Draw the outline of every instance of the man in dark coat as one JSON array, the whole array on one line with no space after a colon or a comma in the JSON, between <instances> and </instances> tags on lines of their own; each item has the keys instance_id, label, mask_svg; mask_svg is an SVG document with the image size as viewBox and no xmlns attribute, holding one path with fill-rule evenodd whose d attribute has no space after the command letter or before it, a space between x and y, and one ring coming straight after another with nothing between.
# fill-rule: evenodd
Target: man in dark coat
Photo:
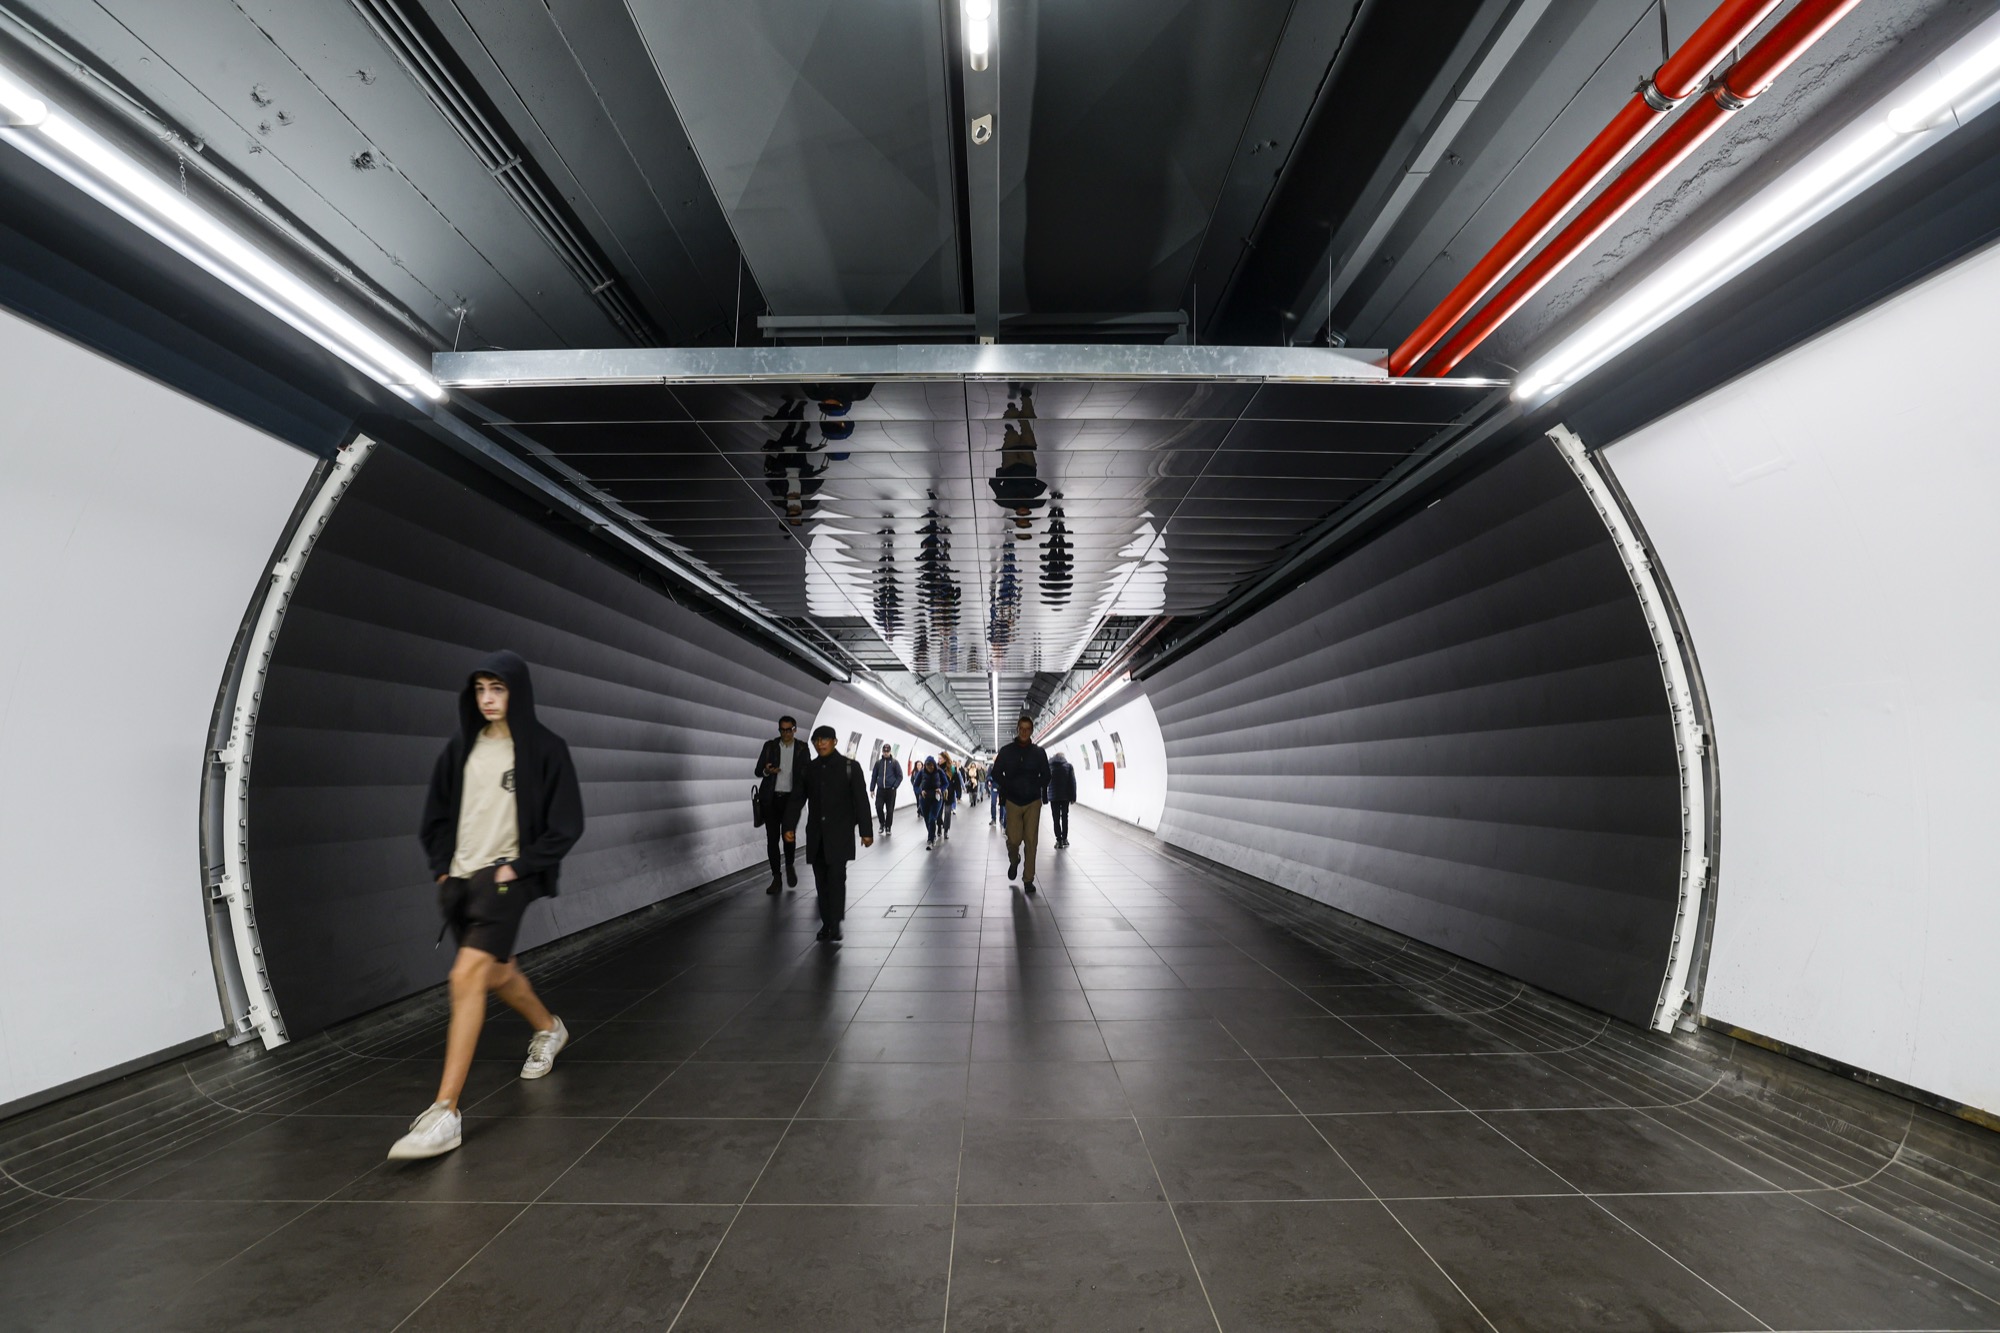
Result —
<instances>
[{"instance_id":1,"label":"man in dark coat","mask_svg":"<svg viewBox=\"0 0 2000 1333\"><path fill-rule=\"evenodd\" d=\"M1047 795L1050 807L1056 848L1068 847L1069 807L1077 798L1077 780L1075 770L1061 750L1049 755L1050 775Z\"/></svg>"},{"instance_id":2,"label":"man in dark coat","mask_svg":"<svg viewBox=\"0 0 2000 1333\"><path fill-rule=\"evenodd\" d=\"M511 651L491 654L469 675L457 701L457 726L435 763L419 835L438 889L440 910L458 945L449 977L451 1004L444 1069L435 1101L389 1150L392 1161L435 1157L460 1147L462 1123L458 1105L485 1019L489 995L496 994L530 1023L533 1033L520 1077L535 1080L548 1074L569 1036L560 1018L549 1012L514 961L515 941L528 905L537 897L557 895L561 861L582 835L584 819L578 778L565 741L539 721L527 664Z\"/></svg>"},{"instance_id":3,"label":"man in dark coat","mask_svg":"<svg viewBox=\"0 0 2000 1333\"><path fill-rule=\"evenodd\" d=\"M1020 868L1025 850L1024 893L1035 894L1036 853L1041 812L1050 778L1049 759L1044 749L1032 742L1033 720L1025 715L1017 720L1016 739L1002 747L989 770L1003 804L1010 882Z\"/></svg>"},{"instance_id":4,"label":"man in dark coat","mask_svg":"<svg viewBox=\"0 0 2000 1333\"><path fill-rule=\"evenodd\" d=\"M872 846L873 835L864 776L859 762L837 752L838 733L830 726L820 726L813 734L813 745L819 755L805 768L803 786L807 806L806 823L808 859L814 874L822 927L815 938L839 942L846 903L846 867L856 857L855 836L858 828L862 848ZM795 840L794 831L783 834L788 843Z\"/></svg>"},{"instance_id":5,"label":"man in dark coat","mask_svg":"<svg viewBox=\"0 0 2000 1333\"><path fill-rule=\"evenodd\" d=\"M796 719L787 716L779 718L777 737L764 742L753 773L760 779L759 796L767 837L767 851L772 877L766 893L775 895L781 890L780 850L784 883L796 888L795 841L792 837L804 799L803 773L811 758L807 745L796 738Z\"/></svg>"},{"instance_id":6,"label":"man in dark coat","mask_svg":"<svg viewBox=\"0 0 2000 1333\"><path fill-rule=\"evenodd\" d=\"M885 743L872 771L870 786L876 797L876 817L884 836L891 832L898 790L903 780L901 764L895 759L892 745Z\"/></svg>"}]
</instances>

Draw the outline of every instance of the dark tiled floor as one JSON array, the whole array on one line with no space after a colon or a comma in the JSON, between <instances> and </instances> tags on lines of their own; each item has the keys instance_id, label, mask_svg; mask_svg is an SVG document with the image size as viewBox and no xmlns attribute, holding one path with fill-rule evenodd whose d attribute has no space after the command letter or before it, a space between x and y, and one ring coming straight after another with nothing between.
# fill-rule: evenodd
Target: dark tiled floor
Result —
<instances>
[{"instance_id":1,"label":"dark tiled floor","mask_svg":"<svg viewBox=\"0 0 2000 1333\"><path fill-rule=\"evenodd\" d=\"M431 1093L441 1024L435 996L271 1057L251 1055L0 1127L0 1327L19 1329L1039 1330L2000 1328L2000 1153L1993 1135L1717 1039L1640 1034L1284 894L1191 865L1137 832L1079 812L1075 847L1043 856L1043 894L1028 900L1006 881L1000 840L972 819L933 854L906 828L856 865L846 944L816 945L810 894L720 893L701 910L529 961L577 1039L546 1081L513 1077L526 1035L510 1015L494 1020L468 1092L465 1148L441 1161L393 1166L381 1153ZM963 906L963 917L890 908Z\"/></svg>"}]
</instances>

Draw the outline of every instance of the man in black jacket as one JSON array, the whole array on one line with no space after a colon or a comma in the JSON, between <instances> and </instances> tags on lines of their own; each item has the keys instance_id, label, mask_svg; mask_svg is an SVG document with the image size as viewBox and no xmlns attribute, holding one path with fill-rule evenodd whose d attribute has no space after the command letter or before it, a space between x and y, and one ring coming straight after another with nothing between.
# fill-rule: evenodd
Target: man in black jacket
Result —
<instances>
[{"instance_id":1,"label":"man in black jacket","mask_svg":"<svg viewBox=\"0 0 2000 1333\"><path fill-rule=\"evenodd\" d=\"M1068 847L1069 807L1077 798L1077 781L1075 770L1060 750L1049 756L1050 772L1048 796L1056 848Z\"/></svg>"},{"instance_id":2,"label":"man in black jacket","mask_svg":"<svg viewBox=\"0 0 2000 1333\"><path fill-rule=\"evenodd\" d=\"M856 858L855 835L858 828L862 847L872 846L873 835L861 765L837 751L837 732L830 726L820 726L813 734L813 743L818 755L805 770L803 786L808 807L806 819L808 856L814 875L822 927L815 938L839 942L846 903L847 864ZM796 836L789 830L784 836L790 843Z\"/></svg>"},{"instance_id":3,"label":"man in black jacket","mask_svg":"<svg viewBox=\"0 0 2000 1333\"><path fill-rule=\"evenodd\" d=\"M492 654L470 676L459 698L459 726L434 766L420 836L439 889L440 908L459 945L450 974L451 1009L444 1070L435 1101L388 1152L392 1161L434 1157L461 1145L461 1118L457 1107L483 1025L489 992L497 994L535 1029L520 1077L532 1079L546 1075L569 1038L565 1026L542 1003L514 961L514 945L526 907L536 898L558 893L560 862L584 831L579 782L565 742L538 721L527 665L518 655L504 651Z\"/></svg>"},{"instance_id":4,"label":"man in black jacket","mask_svg":"<svg viewBox=\"0 0 2000 1333\"><path fill-rule=\"evenodd\" d=\"M1016 739L1000 749L989 771L1002 801L1009 861L1008 876L1011 881L1022 867L1022 856L1025 843L1024 893L1035 894L1035 860L1043 798L1050 782L1050 765L1046 752L1032 741L1033 720L1025 715L1017 721Z\"/></svg>"},{"instance_id":5,"label":"man in black jacket","mask_svg":"<svg viewBox=\"0 0 2000 1333\"><path fill-rule=\"evenodd\" d=\"M794 832L804 798L802 776L811 756L805 743L796 738L796 720L789 716L779 718L777 737L764 743L754 771L760 780L759 797L767 834L767 852L772 877L766 893L775 895L781 891L780 856L782 847L783 883L797 887Z\"/></svg>"},{"instance_id":6,"label":"man in black jacket","mask_svg":"<svg viewBox=\"0 0 2000 1333\"><path fill-rule=\"evenodd\" d=\"M876 817L884 837L891 832L897 794L903 779L901 764L894 758L893 747L885 743L872 771L870 786L876 797Z\"/></svg>"}]
</instances>

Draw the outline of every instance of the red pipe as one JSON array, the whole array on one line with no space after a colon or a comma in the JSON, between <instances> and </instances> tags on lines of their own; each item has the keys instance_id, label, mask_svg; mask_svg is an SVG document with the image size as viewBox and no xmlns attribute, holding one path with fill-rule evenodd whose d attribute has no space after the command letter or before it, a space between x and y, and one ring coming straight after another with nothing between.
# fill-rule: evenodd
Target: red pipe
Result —
<instances>
[{"instance_id":1,"label":"red pipe","mask_svg":"<svg viewBox=\"0 0 2000 1333\"><path fill-rule=\"evenodd\" d=\"M1723 0L1613 119L1388 358L1389 374L1403 376L1523 258L1546 236L1550 229L1650 132L1659 119L1698 88L1718 63L1769 15L1783 0Z\"/></svg>"},{"instance_id":2,"label":"red pipe","mask_svg":"<svg viewBox=\"0 0 2000 1333\"><path fill-rule=\"evenodd\" d=\"M1803 0L1718 81L1714 89L1680 117L1595 199L1539 254L1422 366L1421 376L1444 376L1621 216L1737 112L1768 88L1775 78L1853 8L1860 0Z\"/></svg>"}]
</instances>

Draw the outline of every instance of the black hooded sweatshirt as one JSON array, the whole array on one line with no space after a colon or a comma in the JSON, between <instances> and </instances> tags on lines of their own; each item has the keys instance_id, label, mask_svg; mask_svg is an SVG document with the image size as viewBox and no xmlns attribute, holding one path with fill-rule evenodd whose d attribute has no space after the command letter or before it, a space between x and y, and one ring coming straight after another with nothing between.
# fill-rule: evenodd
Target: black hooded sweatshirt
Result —
<instances>
[{"instance_id":1,"label":"black hooded sweatshirt","mask_svg":"<svg viewBox=\"0 0 2000 1333\"><path fill-rule=\"evenodd\" d=\"M539 876L540 894L557 895L560 861L583 834L584 822L579 783L566 743L537 720L528 666L517 654L502 650L489 656L468 677L459 698L459 731L447 743L433 770L420 835L434 876L447 875L456 850L464 766L476 737L485 724L476 702L472 680L479 675L497 676L508 686L508 725L515 748L515 787L520 853L514 864L520 877Z\"/></svg>"}]
</instances>

